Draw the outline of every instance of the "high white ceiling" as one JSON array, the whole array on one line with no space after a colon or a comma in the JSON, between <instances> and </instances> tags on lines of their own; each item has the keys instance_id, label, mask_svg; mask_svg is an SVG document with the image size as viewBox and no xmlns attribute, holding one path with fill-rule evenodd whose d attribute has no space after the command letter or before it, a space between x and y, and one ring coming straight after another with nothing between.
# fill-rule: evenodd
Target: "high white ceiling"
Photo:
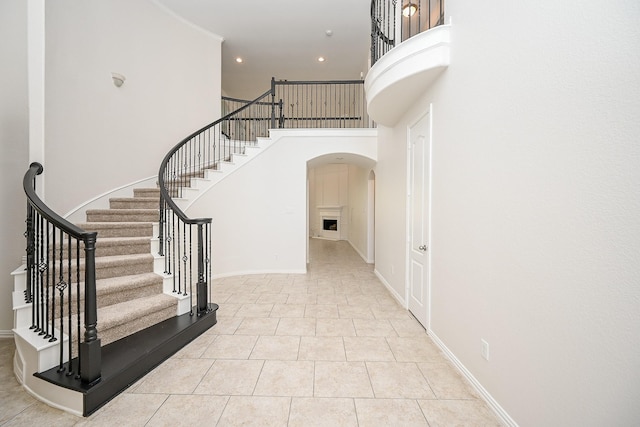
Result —
<instances>
[{"instance_id":1,"label":"high white ceiling","mask_svg":"<svg viewBox=\"0 0 640 427\"><path fill-rule=\"evenodd\" d=\"M370 0L155 0L197 26L225 38L222 47L222 89L224 95L245 99L253 99L269 89L271 78L291 80L317 80L360 79L362 73L366 75L368 64L370 36ZM243 63L237 63L235 57L242 57ZM325 58L325 62L317 62L320 56Z\"/></svg>"}]
</instances>

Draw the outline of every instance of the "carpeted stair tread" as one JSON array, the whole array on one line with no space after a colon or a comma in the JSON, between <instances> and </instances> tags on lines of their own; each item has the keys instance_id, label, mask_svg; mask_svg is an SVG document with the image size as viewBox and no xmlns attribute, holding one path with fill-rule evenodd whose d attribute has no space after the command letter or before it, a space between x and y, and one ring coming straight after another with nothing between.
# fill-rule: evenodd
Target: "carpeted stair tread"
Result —
<instances>
[{"instance_id":1,"label":"carpeted stair tread","mask_svg":"<svg viewBox=\"0 0 640 427\"><path fill-rule=\"evenodd\" d=\"M153 222L101 222L97 221L95 222L79 223L78 226L86 231L94 231L98 232L98 239L101 239L113 237L143 237L141 236L151 237L153 233Z\"/></svg>"},{"instance_id":2,"label":"carpeted stair tread","mask_svg":"<svg viewBox=\"0 0 640 427\"><path fill-rule=\"evenodd\" d=\"M158 222L159 218L159 209L101 209L87 210L86 214L87 216L87 222Z\"/></svg>"},{"instance_id":3,"label":"carpeted stair tread","mask_svg":"<svg viewBox=\"0 0 640 427\"><path fill-rule=\"evenodd\" d=\"M109 199L110 209L158 209L159 205L159 197L132 197L130 198L113 198Z\"/></svg>"},{"instance_id":4,"label":"carpeted stair tread","mask_svg":"<svg viewBox=\"0 0 640 427\"><path fill-rule=\"evenodd\" d=\"M176 315L176 299L170 295L158 294L153 296L135 299L111 305L98 309L98 332L103 344L107 343L131 334L166 319Z\"/></svg>"},{"instance_id":5,"label":"carpeted stair tread","mask_svg":"<svg viewBox=\"0 0 640 427\"><path fill-rule=\"evenodd\" d=\"M138 237L104 237L96 240L96 257L149 253L151 246L151 240L149 236L142 236ZM69 255L68 246L68 240L64 240L62 247L62 258L67 260ZM60 245L56 243L56 246L50 249L50 259L55 255L59 260L60 249ZM71 245L71 258L75 260L77 253L76 246L77 248L76 240L72 240ZM83 257L84 251L81 246L80 252Z\"/></svg>"},{"instance_id":6,"label":"carpeted stair tread","mask_svg":"<svg viewBox=\"0 0 640 427\"><path fill-rule=\"evenodd\" d=\"M97 303L99 308L129 300L139 298L155 295L163 292L163 278L159 275L155 273L143 273L135 275L120 276L96 280L96 285ZM80 282L80 299L83 303L85 293L84 282ZM76 293L72 293L72 306L74 313L76 305ZM80 307L85 307L82 303Z\"/></svg>"},{"instance_id":7,"label":"carpeted stair tread","mask_svg":"<svg viewBox=\"0 0 640 427\"><path fill-rule=\"evenodd\" d=\"M137 188L133 190L134 194L134 197L152 197L159 198L160 196L160 189L156 187L154 188Z\"/></svg>"}]
</instances>

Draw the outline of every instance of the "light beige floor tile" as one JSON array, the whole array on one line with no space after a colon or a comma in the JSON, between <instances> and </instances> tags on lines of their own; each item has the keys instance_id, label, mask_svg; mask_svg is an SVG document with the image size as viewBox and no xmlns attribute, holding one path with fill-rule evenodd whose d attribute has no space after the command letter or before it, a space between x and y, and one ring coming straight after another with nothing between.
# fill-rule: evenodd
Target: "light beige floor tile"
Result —
<instances>
[{"instance_id":1,"label":"light beige floor tile","mask_svg":"<svg viewBox=\"0 0 640 427\"><path fill-rule=\"evenodd\" d=\"M217 311L217 316L234 316L235 314L241 306L241 304L233 304L225 302L226 303L219 304L219 307Z\"/></svg>"},{"instance_id":2,"label":"light beige floor tile","mask_svg":"<svg viewBox=\"0 0 640 427\"><path fill-rule=\"evenodd\" d=\"M305 336L315 336L316 324L316 319L312 318L281 318L276 331L276 335Z\"/></svg>"},{"instance_id":3,"label":"light beige floor tile","mask_svg":"<svg viewBox=\"0 0 640 427\"><path fill-rule=\"evenodd\" d=\"M249 356L257 340L258 336L254 335L219 335L205 351L201 357L203 358L224 359L248 359Z\"/></svg>"},{"instance_id":4,"label":"light beige floor tile","mask_svg":"<svg viewBox=\"0 0 640 427\"><path fill-rule=\"evenodd\" d=\"M361 319L374 319L373 314L369 308L365 306L355 305L342 304L338 306L339 316L340 318Z\"/></svg>"},{"instance_id":5,"label":"light beige floor tile","mask_svg":"<svg viewBox=\"0 0 640 427\"><path fill-rule=\"evenodd\" d=\"M197 426L206 426L215 425L220 417L229 399L227 396L222 397L210 396L188 395L171 395L163 404L144 427L172 427L184 425Z\"/></svg>"},{"instance_id":6,"label":"light beige floor tile","mask_svg":"<svg viewBox=\"0 0 640 427\"><path fill-rule=\"evenodd\" d=\"M358 423L353 399L345 398L292 398L288 427L357 427Z\"/></svg>"},{"instance_id":7,"label":"light beige floor tile","mask_svg":"<svg viewBox=\"0 0 640 427\"><path fill-rule=\"evenodd\" d=\"M169 359L145 376L135 391L136 394L154 393L167 394L187 394L192 393L205 375L213 363L212 359L190 359L186 360L176 359Z\"/></svg>"},{"instance_id":8,"label":"light beige floor tile","mask_svg":"<svg viewBox=\"0 0 640 427\"><path fill-rule=\"evenodd\" d=\"M215 338L215 335L209 334L203 334L195 339L172 356L172 358L177 359L195 359L200 358L205 351Z\"/></svg>"},{"instance_id":9,"label":"light beige floor tile","mask_svg":"<svg viewBox=\"0 0 640 427\"><path fill-rule=\"evenodd\" d=\"M27 426L41 426L39 425L67 427L74 426L79 422L83 422L82 418L76 416L48 406L40 402L34 402L18 413L9 418L2 426L20 427Z\"/></svg>"},{"instance_id":10,"label":"light beige floor tile","mask_svg":"<svg viewBox=\"0 0 640 427\"><path fill-rule=\"evenodd\" d=\"M426 336L420 337L387 337L387 341L398 362L439 362L444 361L444 357L440 351L430 338Z\"/></svg>"},{"instance_id":11,"label":"light beige floor tile","mask_svg":"<svg viewBox=\"0 0 640 427\"><path fill-rule=\"evenodd\" d=\"M227 299L226 303L233 304L244 304L255 303L260 296L260 294L250 294L238 293L234 293Z\"/></svg>"},{"instance_id":12,"label":"light beige floor tile","mask_svg":"<svg viewBox=\"0 0 640 427\"><path fill-rule=\"evenodd\" d=\"M341 295L335 294L333 295L317 295L317 304L347 304L347 300L345 295Z\"/></svg>"},{"instance_id":13,"label":"light beige floor tile","mask_svg":"<svg viewBox=\"0 0 640 427\"><path fill-rule=\"evenodd\" d=\"M316 362L315 367L314 397L374 397L373 392L365 364L362 362Z\"/></svg>"},{"instance_id":14,"label":"light beige floor tile","mask_svg":"<svg viewBox=\"0 0 640 427\"><path fill-rule=\"evenodd\" d=\"M256 318L269 317L273 307L273 304L254 304L243 304L238 310L234 316L248 318L252 317Z\"/></svg>"},{"instance_id":15,"label":"light beige floor tile","mask_svg":"<svg viewBox=\"0 0 640 427\"><path fill-rule=\"evenodd\" d=\"M391 319L390 322L393 327L397 333L401 337L405 337L418 336L423 337L427 335L426 331L422 325L413 318L408 318L406 319Z\"/></svg>"},{"instance_id":16,"label":"light beige floor tile","mask_svg":"<svg viewBox=\"0 0 640 427\"><path fill-rule=\"evenodd\" d=\"M371 309L376 319L412 319L411 315L404 309L398 305L377 305L375 304L370 306Z\"/></svg>"},{"instance_id":17,"label":"light beige floor tile","mask_svg":"<svg viewBox=\"0 0 640 427\"><path fill-rule=\"evenodd\" d=\"M195 390L194 394L223 395L221 396L238 395L251 395L255 388L256 384L264 363L262 360L216 360L211 367Z\"/></svg>"},{"instance_id":18,"label":"light beige floor tile","mask_svg":"<svg viewBox=\"0 0 640 427\"><path fill-rule=\"evenodd\" d=\"M502 425L484 402L477 400L418 400L419 403L431 427L466 426L479 426L488 427L493 426L498 427Z\"/></svg>"},{"instance_id":19,"label":"light beige floor tile","mask_svg":"<svg viewBox=\"0 0 640 427\"><path fill-rule=\"evenodd\" d=\"M398 426L409 427L424 427L428 426L427 422L416 400L400 399L356 399L355 404L359 423L359 427L394 427ZM470 425L468 427L476 427Z\"/></svg>"},{"instance_id":20,"label":"light beige floor tile","mask_svg":"<svg viewBox=\"0 0 640 427\"><path fill-rule=\"evenodd\" d=\"M118 426L144 426L151 418L168 398L168 396L163 394L120 394L86 420L88 426L103 426L107 427Z\"/></svg>"},{"instance_id":21,"label":"light beige floor tile","mask_svg":"<svg viewBox=\"0 0 640 427\"><path fill-rule=\"evenodd\" d=\"M316 326L316 336L356 336L355 330L352 319L317 319Z\"/></svg>"},{"instance_id":22,"label":"light beige floor tile","mask_svg":"<svg viewBox=\"0 0 640 427\"><path fill-rule=\"evenodd\" d=\"M274 306L270 316L272 317L289 318L300 318L304 317L305 308L305 304L282 304L276 303Z\"/></svg>"},{"instance_id":23,"label":"light beige floor tile","mask_svg":"<svg viewBox=\"0 0 640 427\"><path fill-rule=\"evenodd\" d=\"M332 318L336 319L339 318L337 304L307 304L305 311L305 317L312 318Z\"/></svg>"},{"instance_id":24,"label":"light beige floor tile","mask_svg":"<svg viewBox=\"0 0 640 427\"><path fill-rule=\"evenodd\" d=\"M250 359L273 360L297 360L300 341L300 337L296 336L260 336L250 356Z\"/></svg>"},{"instance_id":25,"label":"light beige floor tile","mask_svg":"<svg viewBox=\"0 0 640 427\"><path fill-rule=\"evenodd\" d=\"M435 396L428 383L415 363L377 362L366 362L366 364L376 398L398 398L421 399L434 399Z\"/></svg>"},{"instance_id":26,"label":"light beige floor tile","mask_svg":"<svg viewBox=\"0 0 640 427\"><path fill-rule=\"evenodd\" d=\"M355 329L358 336L381 337L397 336L395 329L391 325L390 321L385 319L381 320L371 319L353 319Z\"/></svg>"},{"instance_id":27,"label":"light beige floor tile","mask_svg":"<svg viewBox=\"0 0 640 427\"><path fill-rule=\"evenodd\" d=\"M346 296L349 305L355 305L365 307L369 307L372 305L377 304L377 300L375 296L366 294L354 294Z\"/></svg>"},{"instance_id":28,"label":"light beige floor tile","mask_svg":"<svg viewBox=\"0 0 640 427\"><path fill-rule=\"evenodd\" d=\"M384 337L344 337L345 352L348 361L395 361L394 356L389 347Z\"/></svg>"},{"instance_id":29,"label":"light beige floor tile","mask_svg":"<svg viewBox=\"0 0 640 427\"><path fill-rule=\"evenodd\" d=\"M247 396L231 396L217 425L219 427L251 426L262 427L286 427L288 422L291 399L290 397L269 397Z\"/></svg>"},{"instance_id":30,"label":"light beige floor tile","mask_svg":"<svg viewBox=\"0 0 640 427\"><path fill-rule=\"evenodd\" d=\"M244 318L244 319L237 329L234 335L274 335L278 325L279 319L277 318Z\"/></svg>"},{"instance_id":31,"label":"light beige floor tile","mask_svg":"<svg viewBox=\"0 0 640 427\"><path fill-rule=\"evenodd\" d=\"M2 383L0 393L0 424L14 417L30 406L36 403L36 400L24 391L21 385L19 385L15 379L8 377ZM14 373L7 368L6 370L7 374Z\"/></svg>"},{"instance_id":32,"label":"light beige floor tile","mask_svg":"<svg viewBox=\"0 0 640 427\"><path fill-rule=\"evenodd\" d=\"M285 304L288 298L288 294L280 293L262 293L256 302L256 303L260 304L264 303L273 304Z\"/></svg>"},{"instance_id":33,"label":"light beige floor tile","mask_svg":"<svg viewBox=\"0 0 640 427\"><path fill-rule=\"evenodd\" d=\"M314 372L314 362L308 361L265 361L264 365L254 392L255 396L313 396Z\"/></svg>"},{"instance_id":34,"label":"light beige floor tile","mask_svg":"<svg viewBox=\"0 0 640 427\"><path fill-rule=\"evenodd\" d=\"M282 293L283 288L283 284L273 283L272 284L269 278L269 282L268 283L264 283L258 284L254 290L255 293L270 294L278 294Z\"/></svg>"},{"instance_id":35,"label":"light beige floor tile","mask_svg":"<svg viewBox=\"0 0 640 427\"><path fill-rule=\"evenodd\" d=\"M317 295L313 294L303 293L295 293L289 292L289 297L287 301L288 304L317 304Z\"/></svg>"},{"instance_id":36,"label":"light beige floor tile","mask_svg":"<svg viewBox=\"0 0 640 427\"><path fill-rule=\"evenodd\" d=\"M298 359L301 360L326 361L346 361L346 357L344 349L343 338L341 337L311 337L303 336L301 338Z\"/></svg>"},{"instance_id":37,"label":"light beige floor tile","mask_svg":"<svg viewBox=\"0 0 640 427\"><path fill-rule=\"evenodd\" d=\"M233 317L221 316L217 315L217 323L206 331L205 335L211 334L212 335L233 335L242 321L244 319L240 317Z\"/></svg>"},{"instance_id":38,"label":"light beige floor tile","mask_svg":"<svg viewBox=\"0 0 640 427\"><path fill-rule=\"evenodd\" d=\"M418 363L419 368L427 380L438 399L477 399L479 397L472 387L450 363L443 362L441 363Z\"/></svg>"}]
</instances>

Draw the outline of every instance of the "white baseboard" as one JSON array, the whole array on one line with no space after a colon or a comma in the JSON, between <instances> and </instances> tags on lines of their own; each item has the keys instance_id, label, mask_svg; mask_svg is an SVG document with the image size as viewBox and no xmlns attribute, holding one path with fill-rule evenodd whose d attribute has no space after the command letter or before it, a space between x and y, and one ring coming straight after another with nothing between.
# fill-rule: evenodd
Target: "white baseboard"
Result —
<instances>
[{"instance_id":1,"label":"white baseboard","mask_svg":"<svg viewBox=\"0 0 640 427\"><path fill-rule=\"evenodd\" d=\"M364 262L368 264L372 264L373 262L373 260L369 260L367 256L362 253L350 240L347 240L348 242L351 246L356 252L364 261Z\"/></svg>"},{"instance_id":2,"label":"white baseboard","mask_svg":"<svg viewBox=\"0 0 640 427\"><path fill-rule=\"evenodd\" d=\"M12 339L14 338L14 334L12 330L0 330L0 339Z\"/></svg>"},{"instance_id":3,"label":"white baseboard","mask_svg":"<svg viewBox=\"0 0 640 427\"><path fill-rule=\"evenodd\" d=\"M389 291L392 295L399 303L402 307L407 308L405 300L397 292L385 279L377 269L374 269L374 273L383 284Z\"/></svg>"},{"instance_id":4,"label":"white baseboard","mask_svg":"<svg viewBox=\"0 0 640 427\"><path fill-rule=\"evenodd\" d=\"M447 347L431 329L429 329L428 334L434 342L443 352L457 368L486 402L501 422L505 425L511 427L518 427L518 425L491 395L471 373L451 351Z\"/></svg>"}]
</instances>

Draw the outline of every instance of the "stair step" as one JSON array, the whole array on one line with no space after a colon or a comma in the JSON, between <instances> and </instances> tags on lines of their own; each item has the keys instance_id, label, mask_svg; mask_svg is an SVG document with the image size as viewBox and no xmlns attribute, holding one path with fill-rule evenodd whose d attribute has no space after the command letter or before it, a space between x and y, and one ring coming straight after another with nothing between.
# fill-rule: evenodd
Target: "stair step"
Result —
<instances>
[{"instance_id":1,"label":"stair step","mask_svg":"<svg viewBox=\"0 0 640 427\"><path fill-rule=\"evenodd\" d=\"M96 279L103 279L121 276L127 276L153 272L154 257L149 253L145 254L121 255L114 256L100 257L95 257ZM84 271L84 263L81 261L81 271Z\"/></svg>"},{"instance_id":2,"label":"stair step","mask_svg":"<svg viewBox=\"0 0 640 427\"><path fill-rule=\"evenodd\" d=\"M145 297L162 294L163 290L163 277L155 273L144 273L142 274L114 277L96 280L97 306L100 308L130 300ZM84 309L84 282L80 282L80 299L81 303L80 307L81 313ZM74 291L72 295L71 308L72 312L76 314L77 306L77 295Z\"/></svg>"},{"instance_id":3,"label":"stair step","mask_svg":"<svg viewBox=\"0 0 640 427\"><path fill-rule=\"evenodd\" d=\"M145 198L150 197L159 198L160 196L160 189L156 187L157 188L137 188L133 190L134 196L135 197L140 197Z\"/></svg>"},{"instance_id":4,"label":"stair step","mask_svg":"<svg viewBox=\"0 0 640 427\"><path fill-rule=\"evenodd\" d=\"M87 222L158 222L159 218L159 209L100 209L88 210L86 214L87 216Z\"/></svg>"},{"instance_id":5,"label":"stair step","mask_svg":"<svg viewBox=\"0 0 640 427\"><path fill-rule=\"evenodd\" d=\"M150 253L151 247L150 236L143 236L141 237L102 237L96 240L96 257ZM60 245L56 243L56 246L50 248L50 260L54 256L59 260L60 254ZM68 240L65 239L62 249L62 259L67 260L69 255L68 246L69 248ZM76 249L77 245L77 241L75 239L71 241L71 259L75 259L77 253ZM80 251L82 257L84 253L81 245Z\"/></svg>"},{"instance_id":6,"label":"stair step","mask_svg":"<svg viewBox=\"0 0 640 427\"><path fill-rule=\"evenodd\" d=\"M109 199L110 209L157 209L159 205L159 197L133 197L131 198L113 198Z\"/></svg>"},{"instance_id":7,"label":"stair step","mask_svg":"<svg viewBox=\"0 0 640 427\"><path fill-rule=\"evenodd\" d=\"M153 233L153 226L152 222L92 222L76 224L86 231L96 231L98 234L98 239L117 237L140 237L144 236L148 237L152 237Z\"/></svg>"},{"instance_id":8,"label":"stair step","mask_svg":"<svg viewBox=\"0 0 640 427\"><path fill-rule=\"evenodd\" d=\"M125 390L132 384L190 342L216 324L216 315L217 305L211 304L212 311L201 316L187 313L180 316L175 316L102 347L102 379L94 385L90 386L83 384L73 376L67 376L64 371L58 373L57 366L42 373L36 373L35 376L49 382L83 394L83 416L89 416L103 405Z\"/></svg>"},{"instance_id":9,"label":"stair step","mask_svg":"<svg viewBox=\"0 0 640 427\"><path fill-rule=\"evenodd\" d=\"M98 309L99 329L99 334L103 345L117 340L151 326L169 318L176 316L177 310L176 299L170 295L166 295L161 293L152 296L134 299L111 305Z\"/></svg>"}]
</instances>

